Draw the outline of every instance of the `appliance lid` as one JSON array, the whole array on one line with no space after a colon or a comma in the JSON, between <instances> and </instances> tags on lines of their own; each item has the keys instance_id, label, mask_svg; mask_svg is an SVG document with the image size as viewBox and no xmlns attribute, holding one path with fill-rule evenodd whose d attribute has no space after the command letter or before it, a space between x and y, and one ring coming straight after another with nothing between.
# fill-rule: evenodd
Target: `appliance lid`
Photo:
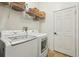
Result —
<instances>
[{"instance_id":1,"label":"appliance lid","mask_svg":"<svg viewBox=\"0 0 79 59\"><path fill-rule=\"evenodd\" d=\"M8 37L10 41L10 42L12 45L15 44L23 42L26 42L27 40L27 42L37 38L36 36L26 35L28 36L18 36L12 37Z\"/></svg>"}]
</instances>

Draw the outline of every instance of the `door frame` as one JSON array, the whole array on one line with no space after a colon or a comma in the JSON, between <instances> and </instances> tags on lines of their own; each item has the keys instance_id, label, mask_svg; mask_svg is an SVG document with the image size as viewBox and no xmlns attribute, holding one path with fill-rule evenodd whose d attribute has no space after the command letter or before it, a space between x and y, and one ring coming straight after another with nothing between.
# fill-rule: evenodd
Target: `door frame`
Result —
<instances>
[{"instance_id":1,"label":"door frame","mask_svg":"<svg viewBox=\"0 0 79 59\"><path fill-rule=\"evenodd\" d=\"M78 27L79 23L78 25L79 21L78 20L79 18L78 17L79 13L78 15L79 11L78 12L79 8L78 5L79 7L78 3L77 5L66 8L54 11L52 12L54 13L53 16L53 33L55 32L55 13L59 11L66 10L66 9L75 8L75 55L76 57L79 56L79 52L78 54L79 50L78 52L79 46L78 47L79 41L78 43L79 39L78 41L79 38L78 35L79 35L78 31L79 33L78 29L79 25ZM55 35L53 34L53 38L54 36L53 43L53 48L55 51L55 44L54 46L55 42Z\"/></svg>"}]
</instances>

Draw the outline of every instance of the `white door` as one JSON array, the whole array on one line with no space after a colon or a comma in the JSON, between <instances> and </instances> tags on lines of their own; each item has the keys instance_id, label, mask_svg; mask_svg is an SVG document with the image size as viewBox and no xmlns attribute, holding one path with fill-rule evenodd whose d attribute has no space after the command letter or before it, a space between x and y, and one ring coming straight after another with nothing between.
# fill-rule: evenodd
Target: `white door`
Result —
<instances>
[{"instance_id":1,"label":"white door","mask_svg":"<svg viewBox=\"0 0 79 59\"><path fill-rule=\"evenodd\" d=\"M75 18L76 14L75 11L76 11L75 7L71 7L73 8L70 8L62 10L55 12L55 33L54 34L55 38L54 43L55 50L66 54L71 56L75 56L75 39L76 41L75 36L75 29L76 25L75 27L76 22L75 24L76 19Z\"/></svg>"}]
</instances>

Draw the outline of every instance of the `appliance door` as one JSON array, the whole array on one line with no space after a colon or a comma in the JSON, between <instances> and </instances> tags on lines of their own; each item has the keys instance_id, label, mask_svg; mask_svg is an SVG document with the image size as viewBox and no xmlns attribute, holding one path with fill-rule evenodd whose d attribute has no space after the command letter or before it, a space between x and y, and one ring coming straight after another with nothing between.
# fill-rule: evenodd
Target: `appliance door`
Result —
<instances>
[{"instance_id":1,"label":"appliance door","mask_svg":"<svg viewBox=\"0 0 79 59\"><path fill-rule=\"evenodd\" d=\"M38 56L37 51L38 50L37 47L37 39L35 39L33 40L19 44L9 47L6 49L6 56L9 57L37 57Z\"/></svg>"},{"instance_id":2,"label":"appliance door","mask_svg":"<svg viewBox=\"0 0 79 59\"><path fill-rule=\"evenodd\" d=\"M38 39L40 40L39 47L39 57L46 57L48 53L48 40L46 36L44 36Z\"/></svg>"},{"instance_id":3,"label":"appliance door","mask_svg":"<svg viewBox=\"0 0 79 59\"><path fill-rule=\"evenodd\" d=\"M45 39L44 37L41 41L41 53L43 53L47 48L47 36Z\"/></svg>"}]
</instances>

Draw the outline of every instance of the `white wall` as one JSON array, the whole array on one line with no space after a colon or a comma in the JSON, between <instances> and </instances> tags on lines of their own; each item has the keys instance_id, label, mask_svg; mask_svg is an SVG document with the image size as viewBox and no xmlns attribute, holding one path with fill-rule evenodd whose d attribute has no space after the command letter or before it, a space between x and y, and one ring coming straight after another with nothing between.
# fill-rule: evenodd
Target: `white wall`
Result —
<instances>
[{"instance_id":1,"label":"white wall","mask_svg":"<svg viewBox=\"0 0 79 59\"><path fill-rule=\"evenodd\" d=\"M39 8L38 3L40 2L26 2L27 5L28 3L28 7L31 8L35 7Z\"/></svg>"},{"instance_id":2,"label":"white wall","mask_svg":"<svg viewBox=\"0 0 79 59\"><path fill-rule=\"evenodd\" d=\"M46 17L45 21L42 22L40 28L41 28L41 32L45 32L48 33L48 39L49 43L48 41L49 47L52 51L54 49L53 46L53 38L54 40L53 33L53 24L54 16L53 18L54 14L54 11L60 10L66 8L71 7L76 5L78 3L71 3L73 2L68 3L64 2L42 2L44 3L39 3L40 9L45 11L46 13Z\"/></svg>"},{"instance_id":3,"label":"white wall","mask_svg":"<svg viewBox=\"0 0 79 59\"><path fill-rule=\"evenodd\" d=\"M54 12L53 14L54 11L66 8L70 7L75 5L77 3L73 3L59 2L42 2L34 3L36 2L27 3L30 4L27 6L32 7L37 7L37 8L46 12L46 19L44 21L40 21L40 26L39 24L39 21L33 21L31 17L26 14L26 16L23 16L25 15L21 12L18 12L10 9L10 15L8 19L9 12L9 8L5 8L0 6L0 30L13 30L22 29L22 27L26 26L30 28L28 29L39 29L41 30L39 31L48 33L49 45L49 47L52 51L53 49L53 38L54 40L53 33L53 24L54 16L53 18ZM39 26L41 27L39 28L39 27Z\"/></svg>"},{"instance_id":4,"label":"white wall","mask_svg":"<svg viewBox=\"0 0 79 59\"><path fill-rule=\"evenodd\" d=\"M0 6L0 31L4 28L6 20L8 19L9 12L9 8L7 8L4 6Z\"/></svg>"},{"instance_id":5,"label":"white wall","mask_svg":"<svg viewBox=\"0 0 79 59\"><path fill-rule=\"evenodd\" d=\"M29 28L27 29L37 29L38 31L39 27L39 22L38 21L34 21L33 18L26 14L25 16L24 12L20 12L13 10L10 8L5 7L1 6L0 7L0 30L19 30L23 28L25 26ZM38 6L37 3L29 3L29 5L28 3L29 7L37 7Z\"/></svg>"}]
</instances>

